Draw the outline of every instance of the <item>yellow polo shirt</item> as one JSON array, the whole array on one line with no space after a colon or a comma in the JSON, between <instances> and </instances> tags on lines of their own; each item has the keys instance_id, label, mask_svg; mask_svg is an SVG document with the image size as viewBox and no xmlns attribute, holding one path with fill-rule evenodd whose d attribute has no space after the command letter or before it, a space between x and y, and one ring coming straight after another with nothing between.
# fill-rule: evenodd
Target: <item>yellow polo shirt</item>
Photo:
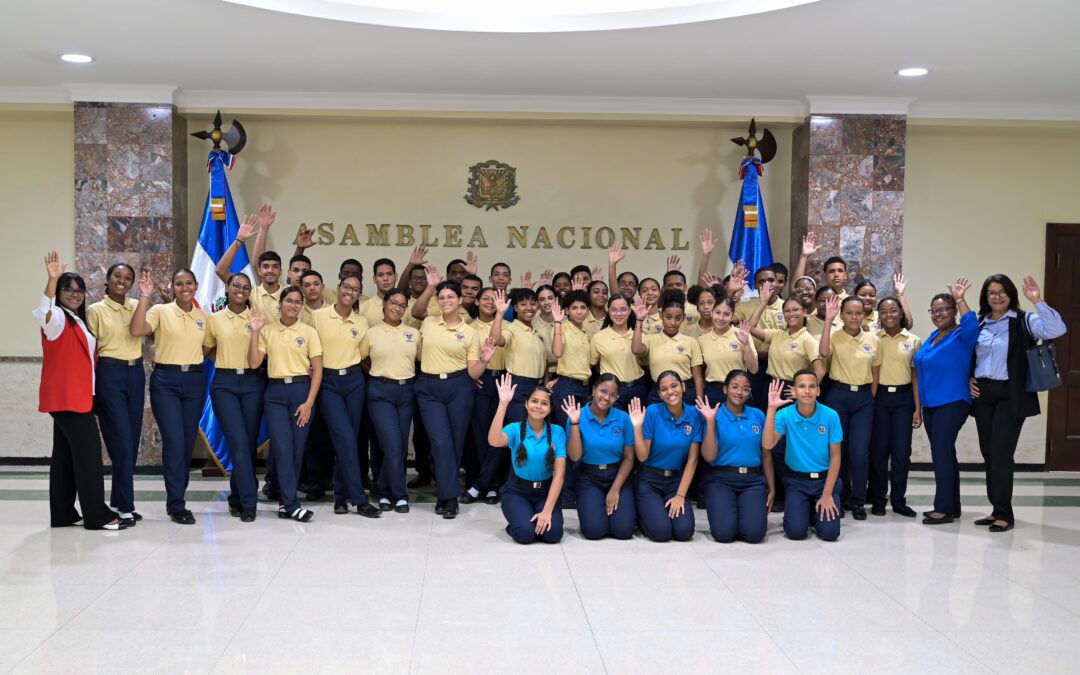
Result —
<instances>
[{"instance_id":1,"label":"yellow polo shirt","mask_svg":"<svg viewBox=\"0 0 1080 675\"><path fill-rule=\"evenodd\" d=\"M556 371L558 375L581 380L588 380L591 375L591 362L590 337L585 330L577 328L568 319L561 324L563 347L563 355L558 361Z\"/></svg>"},{"instance_id":2,"label":"yellow polo shirt","mask_svg":"<svg viewBox=\"0 0 1080 675\"><path fill-rule=\"evenodd\" d=\"M600 331L604 323L605 317L598 318L594 317L590 309L586 316L585 320L583 321L582 328L588 338L592 338L596 333ZM564 327L570 324L569 320L565 320Z\"/></svg>"},{"instance_id":3,"label":"yellow polo shirt","mask_svg":"<svg viewBox=\"0 0 1080 675\"><path fill-rule=\"evenodd\" d=\"M514 375L530 378L542 378L547 367L547 349L537 331L519 321L515 321L503 324L501 330L504 343L503 347L507 371Z\"/></svg>"},{"instance_id":4,"label":"yellow polo shirt","mask_svg":"<svg viewBox=\"0 0 1080 675\"><path fill-rule=\"evenodd\" d=\"M881 365L882 357L880 341L877 335L866 331L859 331L858 335L852 336L841 328L834 329L831 335L832 354L829 360L829 375L832 380L849 385L859 385L868 384L873 381L872 367Z\"/></svg>"},{"instance_id":5,"label":"yellow polo shirt","mask_svg":"<svg viewBox=\"0 0 1080 675\"><path fill-rule=\"evenodd\" d=\"M704 365L700 347L697 340L680 333L670 337L663 333L643 336L643 342L648 349L648 360L650 372L653 378L658 377L663 371L670 370L675 371L683 381L692 379L692 367Z\"/></svg>"},{"instance_id":6,"label":"yellow polo shirt","mask_svg":"<svg viewBox=\"0 0 1080 675\"><path fill-rule=\"evenodd\" d=\"M554 357L552 353L554 322L548 322L541 318L539 311L535 316L532 323L533 327L540 336L547 350L547 358L548 372L554 374L556 369Z\"/></svg>"},{"instance_id":7,"label":"yellow polo shirt","mask_svg":"<svg viewBox=\"0 0 1080 675\"><path fill-rule=\"evenodd\" d=\"M370 362L370 375L398 380L413 378L416 373L416 359L420 351L421 339L419 330L402 323L395 327L383 321L368 329L366 339L368 345Z\"/></svg>"},{"instance_id":8,"label":"yellow polo shirt","mask_svg":"<svg viewBox=\"0 0 1080 675\"><path fill-rule=\"evenodd\" d=\"M383 298L376 296L367 300L359 306L359 312L367 321L369 326L375 326L382 322L384 318L383 311L383 306L384 302Z\"/></svg>"},{"instance_id":9,"label":"yellow polo shirt","mask_svg":"<svg viewBox=\"0 0 1080 675\"><path fill-rule=\"evenodd\" d=\"M332 370L344 369L359 364L368 354L368 344L365 338L369 328L367 321L354 310L347 318L341 317L331 304L312 313L312 326L318 335L325 368Z\"/></svg>"},{"instance_id":10,"label":"yellow polo shirt","mask_svg":"<svg viewBox=\"0 0 1080 675\"><path fill-rule=\"evenodd\" d=\"M316 309L312 309L306 302L301 306L301 310L298 318L307 325L313 325L313 315L314 313L333 305L329 305L324 301L322 305Z\"/></svg>"},{"instance_id":11,"label":"yellow polo shirt","mask_svg":"<svg viewBox=\"0 0 1080 675\"><path fill-rule=\"evenodd\" d=\"M291 327L280 323L264 326L259 335L259 351L266 355L268 364L268 376L275 379L308 375L312 358L322 356L323 352L319 335L313 327L298 320Z\"/></svg>"},{"instance_id":12,"label":"yellow polo shirt","mask_svg":"<svg viewBox=\"0 0 1080 675\"><path fill-rule=\"evenodd\" d=\"M663 332L663 325L660 313L658 312L646 317L643 323L642 332L643 336L645 335L658 334Z\"/></svg>"},{"instance_id":13,"label":"yellow polo shirt","mask_svg":"<svg viewBox=\"0 0 1080 675\"><path fill-rule=\"evenodd\" d=\"M267 292L262 284L253 287L250 296L250 301L253 307L257 308L267 323L278 322L280 319L280 295L286 286L281 286L273 293Z\"/></svg>"},{"instance_id":14,"label":"yellow polo shirt","mask_svg":"<svg viewBox=\"0 0 1080 675\"><path fill-rule=\"evenodd\" d=\"M777 329L786 329L786 322L783 316L783 299L777 297L762 313L757 327L764 330ZM736 307L735 314L740 322L747 321L760 304L759 298L754 298L739 303ZM755 348L760 355L767 354L769 347L767 342L753 338Z\"/></svg>"},{"instance_id":15,"label":"yellow polo shirt","mask_svg":"<svg viewBox=\"0 0 1080 675\"><path fill-rule=\"evenodd\" d=\"M643 377L644 373L638 357L631 350L633 331L629 330L623 335L618 335L611 326L598 332L591 341L590 358L591 364L599 364L600 373L613 373L621 382L630 382Z\"/></svg>"},{"instance_id":16,"label":"yellow polo shirt","mask_svg":"<svg viewBox=\"0 0 1080 675\"><path fill-rule=\"evenodd\" d=\"M713 330L697 338L705 368L705 381L710 382L723 382L730 371L745 368L744 353L744 346L737 339L738 330L730 325L726 332L719 334ZM749 347L755 358L757 353L751 340Z\"/></svg>"},{"instance_id":17,"label":"yellow polo shirt","mask_svg":"<svg viewBox=\"0 0 1080 675\"><path fill-rule=\"evenodd\" d=\"M824 328L825 321L815 315L806 316L806 329L814 338L820 338ZM842 322L838 315L832 322L833 329L842 327Z\"/></svg>"},{"instance_id":18,"label":"yellow polo shirt","mask_svg":"<svg viewBox=\"0 0 1080 675\"><path fill-rule=\"evenodd\" d=\"M863 323L869 327L870 332L875 333L881 332L881 327L878 315L878 311L876 309L865 317Z\"/></svg>"},{"instance_id":19,"label":"yellow polo shirt","mask_svg":"<svg viewBox=\"0 0 1080 675\"><path fill-rule=\"evenodd\" d=\"M788 329L766 329L766 340L769 346L767 374L774 378L791 381L798 370L811 367L813 362L822 358L819 353L819 341L805 328L801 328L793 334L789 334Z\"/></svg>"},{"instance_id":20,"label":"yellow polo shirt","mask_svg":"<svg viewBox=\"0 0 1080 675\"><path fill-rule=\"evenodd\" d=\"M468 361L479 360L479 342L476 330L463 321L452 327L448 326L441 316L429 317L424 320L421 329L421 369L423 373L436 375L456 372L467 368Z\"/></svg>"},{"instance_id":21,"label":"yellow polo shirt","mask_svg":"<svg viewBox=\"0 0 1080 675\"><path fill-rule=\"evenodd\" d=\"M88 326L97 339L98 356L126 360L139 359L142 355L142 338L130 335L131 319L138 304L138 300L127 298L122 305L107 297L101 301L91 304L86 310Z\"/></svg>"},{"instance_id":22,"label":"yellow polo shirt","mask_svg":"<svg viewBox=\"0 0 1080 675\"><path fill-rule=\"evenodd\" d=\"M922 339L905 329L901 329L895 336L890 336L883 330L877 333L881 348L881 361L879 375L880 385L904 385L912 382L913 358L922 346Z\"/></svg>"},{"instance_id":23,"label":"yellow polo shirt","mask_svg":"<svg viewBox=\"0 0 1080 675\"><path fill-rule=\"evenodd\" d=\"M250 308L238 314L234 313L226 307L209 316L203 346L211 349L216 348L215 357L215 365L220 368L237 369L249 369L248 353L252 330L250 323Z\"/></svg>"},{"instance_id":24,"label":"yellow polo shirt","mask_svg":"<svg viewBox=\"0 0 1080 675\"><path fill-rule=\"evenodd\" d=\"M204 360L202 349L207 323L207 316L202 310L193 307L192 312L185 312L174 302L156 305L147 310L146 320L155 335L155 362L160 364L183 365L201 364Z\"/></svg>"},{"instance_id":25,"label":"yellow polo shirt","mask_svg":"<svg viewBox=\"0 0 1080 675\"><path fill-rule=\"evenodd\" d=\"M479 348L482 352L485 343L490 335L493 322L485 322L478 319L470 325L476 330L479 343ZM502 371L506 369L504 355L502 347L497 347L494 352L491 361L486 365L487 370Z\"/></svg>"}]
</instances>

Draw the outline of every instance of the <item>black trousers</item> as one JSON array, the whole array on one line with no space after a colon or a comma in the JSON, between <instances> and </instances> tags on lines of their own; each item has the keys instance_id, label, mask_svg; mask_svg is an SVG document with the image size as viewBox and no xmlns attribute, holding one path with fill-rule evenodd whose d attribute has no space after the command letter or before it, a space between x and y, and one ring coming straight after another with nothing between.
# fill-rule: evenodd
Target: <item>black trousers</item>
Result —
<instances>
[{"instance_id":1,"label":"black trousers","mask_svg":"<svg viewBox=\"0 0 1080 675\"><path fill-rule=\"evenodd\" d=\"M987 495L992 507L992 517L1011 523L1015 521L1011 503L1013 489L1014 457L1024 419L1013 416L1009 408L1008 382L981 378L977 382L980 394L973 402L972 413L975 418L981 453L985 461Z\"/></svg>"},{"instance_id":2,"label":"black trousers","mask_svg":"<svg viewBox=\"0 0 1080 675\"><path fill-rule=\"evenodd\" d=\"M101 443L96 418L92 412L81 413L63 411L50 413L53 420L54 438L49 480L51 526L56 527L71 525L79 518L79 512L74 508L77 495L86 529L98 529L118 518L118 514L110 510L105 504L104 497L103 465Z\"/></svg>"}]
</instances>

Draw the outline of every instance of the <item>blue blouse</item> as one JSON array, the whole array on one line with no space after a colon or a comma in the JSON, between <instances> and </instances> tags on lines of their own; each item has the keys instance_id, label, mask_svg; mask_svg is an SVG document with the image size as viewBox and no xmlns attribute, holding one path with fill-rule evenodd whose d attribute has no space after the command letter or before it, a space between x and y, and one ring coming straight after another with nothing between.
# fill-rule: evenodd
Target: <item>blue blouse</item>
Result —
<instances>
[{"instance_id":1,"label":"blue blouse","mask_svg":"<svg viewBox=\"0 0 1080 675\"><path fill-rule=\"evenodd\" d=\"M715 466L761 467L762 453L761 442L765 419L765 414L755 407L745 406L742 415L735 415L726 405L722 405L716 414L715 433L718 449L717 457L711 464Z\"/></svg>"},{"instance_id":2,"label":"blue blouse","mask_svg":"<svg viewBox=\"0 0 1080 675\"><path fill-rule=\"evenodd\" d=\"M602 423L591 411L591 404L582 408L579 429L582 447L582 462L593 465L618 464L623 460L626 446L634 446L634 432L629 416L626 412L611 407ZM566 435L570 435L570 425L567 421Z\"/></svg>"},{"instance_id":3,"label":"blue blouse","mask_svg":"<svg viewBox=\"0 0 1080 675\"><path fill-rule=\"evenodd\" d=\"M665 403L661 402L648 406L642 428L643 439L651 440L650 452L644 464L653 468L664 470L680 470L685 466L691 445L702 441L704 429L704 420L695 408L684 404L682 417L676 418L669 412Z\"/></svg>"},{"instance_id":4,"label":"blue blouse","mask_svg":"<svg viewBox=\"0 0 1080 675\"><path fill-rule=\"evenodd\" d=\"M524 443L527 456L527 460L525 466L518 466L515 456L516 452L522 441L520 427L521 423L516 422L503 427L503 433L508 437L508 448L511 454L511 463L514 473L523 480L537 482L551 479L554 473L547 468L547 463L546 459L549 448L549 442L547 432L538 437L531 428L526 427ZM566 437L563 428L556 425L547 425L551 432L552 442L556 459L566 457Z\"/></svg>"},{"instance_id":5,"label":"blue blouse","mask_svg":"<svg viewBox=\"0 0 1080 675\"><path fill-rule=\"evenodd\" d=\"M934 341L941 331L935 330L915 355L914 360L919 382L919 395L922 406L931 407L961 401L971 404L969 384L973 356L980 330L975 312L969 311L961 317L958 328L952 330L936 345Z\"/></svg>"}]
</instances>

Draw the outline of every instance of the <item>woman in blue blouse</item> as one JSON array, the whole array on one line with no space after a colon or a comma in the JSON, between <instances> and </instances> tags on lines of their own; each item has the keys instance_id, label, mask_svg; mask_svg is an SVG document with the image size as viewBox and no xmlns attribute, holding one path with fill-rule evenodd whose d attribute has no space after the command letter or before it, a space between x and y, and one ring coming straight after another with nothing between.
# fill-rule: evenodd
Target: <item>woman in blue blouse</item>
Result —
<instances>
[{"instance_id":1,"label":"woman in blue blouse","mask_svg":"<svg viewBox=\"0 0 1080 675\"><path fill-rule=\"evenodd\" d=\"M693 509L686 507L686 496L694 475L704 431L704 421L696 409L683 403L684 385L677 372L667 370L657 376L657 385L661 401L644 408L638 398L631 401L629 412L634 431L636 456L641 465L635 477L635 497L639 524L644 534L653 541L664 542L671 540L688 541L693 537L695 523Z\"/></svg>"},{"instance_id":2,"label":"woman in blue blouse","mask_svg":"<svg viewBox=\"0 0 1080 675\"><path fill-rule=\"evenodd\" d=\"M936 483L936 491L933 511L924 512L924 524L935 525L951 523L961 513L959 478L955 441L968 416L972 401L969 386L970 367L979 333L979 320L963 298L971 283L962 276L952 284L947 284L950 294L937 294L933 299L929 310L935 330L916 355L915 359L924 423L930 443Z\"/></svg>"},{"instance_id":3,"label":"woman in blue blouse","mask_svg":"<svg viewBox=\"0 0 1080 675\"><path fill-rule=\"evenodd\" d=\"M697 409L705 420L705 427L700 456L709 466L702 483L711 534L717 542L729 543L739 538L749 543L758 543L764 539L767 527L767 517L775 495L772 452L762 450L762 433L766 416L760 410L746 405L751 391L751 375L745 370L731 370L724 381L725 403L711 406L708 399L698 401Z\"/></svg>"},{"instance_id":4,"label":"woman in blue blouse","mask_svg":"<svg viewBox=\"0 0 1080 675\"><path fill-rule=\"evenodd\" d=\"M566 466L566 438L564 430L548 421L552 406L550 392L542 386L535 387L526 397L524 420L502 426L509 406L514 397L517 386L512 383L512 375L506 374L497 381L499 403L488 434L488 442L491 447L507 447L512 453L512 476L502 488L502 511L508 522L506 532L519 544L529 544L538 540L547 543L558 543L563 533L563 518L559 498L563 485Z\"/></svg>"},{"instance_id":5,"label":"woman in blue blouse","mask_svg":"<svg viewBox=\"0 0 1080 675\"><path fill-rule=\"evenodd\" d=\"M1035 339L1052 340L1066 333L1066 328L1059 314L1043 301L1038 283L1031 275L1023 279L1023 293L1036 308L1037 313L1027 313L1019 308L1017 288L1010 278L996 273L985 280L980 293L978 317L980 321L974 372L970 388L981 453L986 465L987 496L993 508L991 515L974 521L977 526L989 526L990 532L1006 532L1014 527L1014 517L1011 503L1014 465L1013 458L1025 418L1041 414L1037 394L1026 391L1027 367L1025 352Z\"/></svg>"},{"instance_id":6,"label":"woman in blue blouse","mask_svg":"<svg viewBox=\"0 0 1080 675\"><path fill-rule=\"evenodd\" d=\"M572 461L579 462L577 470L577 508L581 532L584 537L591 540L601 539L609 535L617 539L629 539L633 536L636 525L634 496L628 479L634 464L634 434L629 414L613 407L619 396L619 382L615 375L606 373L599 376L592 389L592 400L583 409L573 396L564 401L562 407L567 417L567 454Z\"/></svg>"}]
</instances>

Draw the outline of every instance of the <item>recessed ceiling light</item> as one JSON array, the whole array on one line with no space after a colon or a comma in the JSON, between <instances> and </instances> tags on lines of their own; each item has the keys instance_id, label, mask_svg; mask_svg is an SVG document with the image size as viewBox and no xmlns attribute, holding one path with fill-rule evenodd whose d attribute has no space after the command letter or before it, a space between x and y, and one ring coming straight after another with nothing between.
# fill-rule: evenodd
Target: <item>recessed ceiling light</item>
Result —
<instances>
[{"instance_id":1,"label":"recessed ceiling light","mask_svg":"<svg viewBox=\"0 0 1080 675\"><path fill-rule=\"evenodd\" d=\"M897 75L904 77L919 77L927 75L930 71L928 69L920 67L911 67L907 68L903 68L897 71Z\"/></svg>"},{"instance_id":2,"label":"recessed ceiling light","mask_svg":"<svg viewBox=\"0 0 1080 675\"><path fill-rule=\"evenodd\" d=\"M73 53L61 54L60 59L65 62L82 64L91 62L94 59L89 55Z\"/></svg>"}]
</instances>

